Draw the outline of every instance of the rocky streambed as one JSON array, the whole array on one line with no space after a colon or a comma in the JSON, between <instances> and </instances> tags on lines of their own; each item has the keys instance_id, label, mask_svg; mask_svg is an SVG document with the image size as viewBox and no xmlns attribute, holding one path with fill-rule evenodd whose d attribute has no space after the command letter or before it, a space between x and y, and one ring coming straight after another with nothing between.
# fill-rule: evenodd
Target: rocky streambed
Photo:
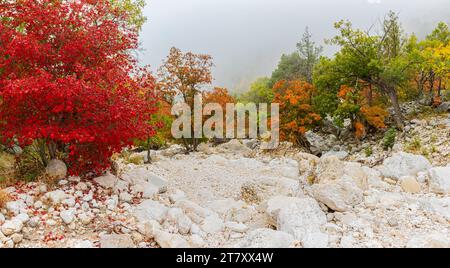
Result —
<instances>
[{"instance_id":1,"label":"rocky streambed","mask_svg":"<svg viewBox=\"0 0 450 268\"><path fill-rule=\"evenodd\" d=\"M394 153L379 165L372 168L356 162L347 162L332 154L321 158L301 152L279 157L252 149L254 141L232 141L213 148L203 143L199 152L187 155L177 145L162 151L152 151L152 164L139 165L118 161L118 175L107 174L89 181L70 176L51 186L39 182L23 183L5 189L12 198L0 212L0 247L7 247L387 247L450 247L450 166L433 166L424 156L400 152ZM147 157L144 153L137 156Z\"/></svg>"}]
</instances>

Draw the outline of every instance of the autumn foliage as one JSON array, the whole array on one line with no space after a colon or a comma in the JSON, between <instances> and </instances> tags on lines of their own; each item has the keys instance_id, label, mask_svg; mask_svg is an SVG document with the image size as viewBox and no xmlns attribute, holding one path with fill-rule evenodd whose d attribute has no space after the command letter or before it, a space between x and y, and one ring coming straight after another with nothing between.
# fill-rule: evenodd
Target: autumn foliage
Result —
<instances>
[{"instance_id":1,"label":"autumn foliage","mask_svg":"<svg viewBox=\"0 0 450 268\"><path fill-rule=\"evenodd\" d=\"M172 101L175 96L179 96L188 104L193 108L193 102L194 96L202 91L202 86L211 84L213 77L212 79L211 69L213 65L211 56L203 54L195 54L191 52L183 53L180 49L173 47L163 64L158 70L159 81L158 85L161 91L165 93L168 96L172 96Z\"/></svg>"},{"instance_id":2,"label":"autumn foliage","mask_svg":"<svg viewBox=\"0 0 450 268\"><path fill-rule=\"evenodd\" d=\"M345 119L350 119L354 132L356 138L361 138L366 135L368 128L381 129L386 128L385 121L389 113L382 106L373 104L373 100L374 96L370 96L371 100L369 102L366 92L368 90L360 90L343 84L338 92L337 96L340 102L334 114L335 120L338 120L338 125L342 125L342 121Z\"/></svg>"},{"instance_id":3,"label":"autumn foliage","mask_svg":"<svg viewBox=\"0 0 450 268\"><path fill-rule=\"evenodd\" d=\"M211 103L216 103L220 105L223 109L225 112L226 104L229 103L236 103L236 99L232 96L231 96L226 88L216 87L211 91L205 91L203 94L203 102L204 104Z\"/></svg>"},{"instance_id":4,"label":"autumn foliage","mask_svg":"<svg viewBox=\"0 0 450 268\"><path fill-rule=\"evenodd\" d=\"M109 5L107 0L88 1L0 1L0 17L3 21L0 25L0 102L1 135L5 142L17 142L22 146L38 143L43 144L41 154L45 163L50 158L61 158L67 163L71 174L84 174L91 171L101 171L109 166L109 156L125 147L132 144L134 138L144 138L154 134L153 126L147 124L155 110L154 81L149 73L136 67L136 62L129 51L137 48L137 30L127 23L127 14Z\"/></svg>"},{"instance_id":5,"label":"autumn foliage","mask_svg":"<svg viewBox=\"0 0 450 268\"><path fill-rule=\"evenodd\" d=\"M314 112L311 102L312 95L316 89L312 85L306 82L298 80L289 81L281 80L275 84L273 89L275 94L274 103L279 103L280 107L280 138L283 140L290 141L296 144L304 144L305 141L304 136L305 132L310 129L321 120L321 116Z\"/></svg>"},{"instance_id":6,"label":"autumn foliage","mask_svg":"<svg viewBox=\"0 0 450 268\"><path fill-rule=\"evenodd\" d=\"M158 71L158 88L164 95L167 101L172 104L180 100L188 105L193 111L194 105L194 97L201 94L205 86L210 85L213 80L211 70L213 66L212 58L210 55L202 54L197 54L190 52L183 53L179 48L172 47L169 54ZM200 141L196 138L183 138L183 144L187 151L195 151ZM191 132L193 133L194 127L192 123Z\"/></svg>"}]
</instances>

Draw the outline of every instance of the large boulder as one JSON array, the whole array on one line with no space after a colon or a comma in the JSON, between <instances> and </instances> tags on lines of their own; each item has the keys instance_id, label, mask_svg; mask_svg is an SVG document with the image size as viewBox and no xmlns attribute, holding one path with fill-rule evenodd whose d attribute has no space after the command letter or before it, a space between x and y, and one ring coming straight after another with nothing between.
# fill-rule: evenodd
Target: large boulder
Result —
<instances>
[{"instance_id":1,"label":"large boulder","mask_svg":"<svg viewBox=\"0 0 450 268\"><path fill-rule=\"evenodd\" d=\"M156 191L156 193L162 193L167 191L167 180L155 174L149 170L145 167L141 167L139 168L133 169L129 171L122 174L121 178L125 181L129 182L133 186L135 186L135 192L146 192L149 187L151 192Z\"/></svg>"},{"instance_id":2,"label":"large boulder","mask_svg":"<svg viewBox=\"0 0 450 268\"><path fill-rule=\"evenodd\" d=\"M322 153L322 152L329 151L331 147L331 145L325 140L320 136L312 131L306 131L305 136L310 145L310 149L313 154L318 155Z\"/></svg>"},{"instance_id":3,"label":"large boulder","mask_svg":"<svg viewBox=\"0 0 450 268\"><path fill-rule=\"evenodd\" d=\"M315 176L315 169L320 159L320 158L314 155L306 153L301 152L293 156L293 157L297 162L300 176L300 180L304 183L307 183L310 178L314 178Z\"/></svg>"},{"instance_id":4,"label":"large boulder","mask_svg":"<svg viewBox=\"0 0 450 268\"><path fill-rule=\"evenodd\" d=\"M170 208L167 213L167 220L176 226L180 234L181 234L185 235L189 233L192 225L192 221L188 218L180 208Z\"/></svg>"},{"instance_id":5,"label":"large boulder","mask_svg":"<svg viewBox=\"0 0 450 268\"><path fill-rule=\"evenodd\" d=\"M450 110L450 102L444 102L438 106L436 110L438 112L449 112Z\"/></svg>"},{"instance_id":6,"label":"large boulder","mask_svg":"<svg viewBox=\"0 0 450 268\"><path fill-rule=\"evenodd\" d=\"M441 233L433 232L433 233L418 235L415 236L410 239L406 246L408 248L450 248L450 238L446 235Z\"/></svg>"},{"instance_id":7,"label":"large boulder","mask_svg":"<svg viewBox=\"0 0 450 268\"><path fill-rule=\"evenodd\" d=\"M267 215L269 225L277 226L278 215L279 215L280 210L284 208L297 201L299 199L295 197L279 196L275 196L270 199L264 204L265 206L265 211Z\"/></svg>"},{"instance_id":8,"label":"large boulder","mask_svg":"<svg viewBox=\"0 0 450 268\"><path fill-rule=\"evenodd\" d=\"M208 234L214 234L219 232L223 230L224 226L224 222L223 221L216 213L212 213L212 214L206 217L202 222L200 226L201 230Z\"/></svg>"},{"instance_id":9,"label":"large boulder","mask_svg":"<svg viewBox=\"0 0 450 268\"><path fill-rule=\"evenodd\" d=\"M348 177L354 180L355 183L362 189L368 189L368 175L365 169L359 163L351 162L344 162L340 160L335 156L330 156L321 158L318 163L316 169L316 175L314 183L324 184L334 182L340 180L344 177Z\"/></svg>"},{"instance_id":10,"label":"large boulder","mask_svg":"<svg viewBox=\"0 0 450 268\"><path fill-rule=\"evenodd\" d=\"M23 226L23 222L18 219L17 219L13 218L15 219L5 221L1 227L0 229L2 233L6 236L9 236L15 233L19 233L22 230Z\"/></svg>"},{"instance_id":11,"label":"large boulder","mask_svg":"<svg viewBox=\"0 0 450 268\"><path fill-rule=\"evenodd\" d=\"M155 232L154 238L157 243L158 243L161 248L189 248L190 246L188 242L181 236L177 234L173 234L163 231L159 230Z\"/></svg>"},{"instance_id":12,"label":"large boulder","mask_svg":"<svg viewBox=\"0 0 450 268\"><path fill-rule=\"evenodd\" d=\"M70 196L63 191L61 190L54 190L56 191L48 192L42 197L43 200L47 200L51 202L54 205L58 204L65 200L69 198Z\"/></svg>"},{"instance_id":13,"label":"large boulder","mask_svg":"<svg viewBox=\"0 0 450 268\"><path fill-rule=\"evenodd\" d=\"M107 189L111 189L115 186L118 181L118 178L115 176L109 173L108 173L103 176L102 176L95 178L94 177L94 181L102 187Z\"/></svg>"},{"instance_id":14,"label":"large boulder","mask_svg":"<svg viewBox=\"0 0 450 268\"><path fill-rule=\"evenodd\" d=\"M67 167L65 163L63 161L55 159L52 159L48 164L45 170L46 175L50 178L55 180L59 180L65 178L67 174Z\"/></svg>"},{"instance_id":15,"label":"large boulder","mask_svg":"<svg viewBox=\"0 0 450 268\"><path fill-rule=\"evenodd\" d=\"M349 155L348 152L344 151L329 151L322 155L322 157L336 156L338 159L342 160L344 159Z\"/></svg>"},{"instance_id":16,"label":"large boulder","mask_svg":"<svg viewBox=\"0 0 450 268\"><path fill-rule=\"evenodd\" d=\"M241 187L241 198L248 203L255 203L257 204L274 196L280 195L291 196L296 196L299 191L299 181L297 180L281 177L260 177L257 181L244 183Z\"/></svg>"},{"instance_id":17,"label":"large boulder","mask_svg":"<svg viewBox=\"0 0 450 268\"><path fill-rule=\"evenodd\" d=\"M252 219L258 212L254 206L250 206L241 200L237 201L233 199L228 198L228 199L217 200L207 203L206 207L219 215L223 219L226 221L233 221L241 223L245 223L252 220Z\"/></svg>"},{"instance_id":18,"label":"large boulder","mask_svg":"<svg viewBox=\"0 0 450 268\"><path fill-rule=\"evenodd\" d=\"M401 183L400 185L403 190L408 193L419 193L421 189L419 182L417 181L415 177L410 176L406 176L401 178Z\"/></svg>"},{"instance_id":19,"label":"large boulder","mask_svg":"<svg viewBox=\"0 0 450 268\"><path fill-rule=\"evenodd\" d=\"M154 220L160 223L162 223L166 218L167 213L168 209L167 207L160 203L152 200L145 200L133 210L134 215L138 221L144 223L149 221Z\"/></svg>"},{"instance_id":20,"label":"large boulder","mask_svg":"<svg viewBox=\"0 0 450 268\"><path fill-rule=\"evenodd\" d=\"M7 211L13 213L11 214L17 215L23 212L25 212L26 214L27 207L26 203L22 200L18 200L16 201L11 201L7 202L5 208L6 206Z\"/></svg>"},{"instance_id":21,"label":"large boulder","mask_svg":"<svg viewBox=\"0 0 450 268\"><path fill-rule=\"evenodd\" d=\"M277 173L284 177L297 180L299 177L299 165L297 161L292 159L287 158L284 158L280 159L275 159L269 162L268 166L264 168L266 169L264 170L269 170Z\"/></svg>"},{"instance_id":22,"label":"large boulder","mask_svg":"<svg viewBox=\"0 0 450 268\"><path fill-rule=\"evenodd\" d=\"M382 166L380 168L381 173L385 177L394 179L398 180L405 176L416 176L419 172L427 170L431 168L431 164L424 156L407 153L403 152L399 152L390 157L385 159Z\"/></svg>"},{"instance_id":23,"label":"large boulder","mask_svg":"<svg viewBox=\"0 0 450 268\"><path fill-rule=\"evenodd\" d=\"M181 208L186 215L194 222L198 224L202 223L206 217L216 214L217 215L216 213L208 209L206 209L193 202L192 201L183 199L175 203L175 206Z\"/></svg>"},{"instance_id":24,"label":"large boulder","mask_svg":"<svg viewBox=\"0 0 450 268\"><path fill-rule=\"evenodd\" d=\"M277 220L277 229L290 234L293 235L294 239L298 240L302 243L303 247L310 248L322 248L328 246L328 235L322 232L321 228L327 221L326 215L321 209L317 201L311 198L298 198L287 206L279 210Z\"/></svg>"},{"instance_id":25,"label":"large boulder","mask_svg":"<svg viewBox=\"0 0 450 268\"><path fill-rule=\"evenodd\" d=\"M217 151L227 153L241 153L239 154L247 153L251 152L251 149L250 149L239 141L240 140L234 139L230 141L221 145L217 146Z\"/></svg>"},{"instance_id":26,"label":"large boulder","mask_svg":"<svg viewBox=\"0 0 450 268\"><path fill-rule=\"evenodd\" d=\"M316 184L312 186L314 198L324 204L332 210L341 212L349 210L354 206L357 205L363 201L363 191L352 178L345 175L341 179L330 182Z\"/></svg>"},{"instance_id":27,"label":"large boulder","mask_svg":"<svg viewBox=\"0 0 450 268\"><path fill-rule=\"evenodd\" d=\"M264 228L259 228L261 229L256 229L247 234L247 236L233 246L239 248L287 248L293 245L294 240L293 236L287 233L270 229Z\"/></svg>"},{"instance_id":28,"label":"large boulder","mask_svg":"<svg viewBox=\"0 0 450 268\"><path fill-rule=\"evenodd\" d=\"M430 191L440 194L450 194L450 167L434 167L436 168L431 168L429 171L429 183Z\"/></svg>"}]
</instances>

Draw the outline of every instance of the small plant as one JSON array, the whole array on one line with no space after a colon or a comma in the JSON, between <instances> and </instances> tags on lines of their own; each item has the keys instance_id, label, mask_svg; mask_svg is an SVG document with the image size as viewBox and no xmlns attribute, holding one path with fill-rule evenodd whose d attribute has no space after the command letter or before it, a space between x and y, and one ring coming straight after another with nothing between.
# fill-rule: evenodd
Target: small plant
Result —
<instances>
[{"instance_id":1,"label":"small plant","mask_svg":"<svg viewBox=\"0 0 450 268\"><path fill-rule=\"evenodd\" d=\"M411 141L406 147L407 151L411 152L413 153L423 151L421 150L422 146L422 143L420 138L416 136Z\"/></svg>"},{"instance_id":2,"label":"small plant","mask_svg":"<svg viewBox=\"0 0 450 268\"><path fill-rule=\"evenodd\" d=\"M437 142L437 136L434 134L433 133L430 139L430 142L433 143Z\"/></svg>"},{"instance_id":3,"label":"small plant","mask_svg":"<svg viewBox=\"0 0 450 268\"><path fill-rule=\"evenodd\" d=\"M30 145L25 148L23 152L20 156L16 157L15 166L15 175L17 179L22 180L27 182L36 180L44 174L45 168L45 164L41 160L38 150L36 149L34 145Z\"/></svg>"},{"instance_id":4,"label":"small plant","mask_svg":"<svg viewBox=\"0 0 450 268\"><path fill-rule=\"evenodd\" d=\"M430 149L430 152L433 153L437 153L438 151L435 145L432 145Z\"/></svg>"},{"instance_id":5,"label":"small plant","mask_svg":"<svg viewBox=\"0 0 450 268\"><path fill-rule=\"evenodd\" d=\"M383 138L383 146L385 150L391 149L394 146L396 138L397 130L394 128L390 128L385 134Z\"/></svg>"},{"instance_id":6,"label":"small plant","mask_svg":"<svg viewBox=\"0 0 450 268\"><path fill-rule=\"evenodd\" d=\"M127 160L128 163L131 163L136 165L140 165L144 164L144 157L140 155L134 155L130 156Z\"/></svg>"},{"instance_id":7,"label":"small plant","mask_svg":"<svg viewBox=\"0 0 450 268\"><path fill-rule=\"evenodd\" d=\"M313 185L314 184L316 180L316 176L313 174L312 174L307 177L307 181L309 185Z\"/></svg>"},{"instance_id":8,"label":"small plant","mask_svg":"<svg viewBox=\"0 0 450 268\"><path fill-rule=\"evenodd\" d=\"M373 153L373 150L371 146L369 146L365 148L365 153L366 157L370 157Z\"/></svg>"}]
</instances>

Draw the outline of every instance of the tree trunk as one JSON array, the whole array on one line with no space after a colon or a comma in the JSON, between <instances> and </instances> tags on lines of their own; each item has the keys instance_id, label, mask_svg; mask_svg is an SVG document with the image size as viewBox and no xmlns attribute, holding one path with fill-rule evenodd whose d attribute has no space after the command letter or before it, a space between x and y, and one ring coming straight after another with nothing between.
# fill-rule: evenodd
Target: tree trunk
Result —
<instances>
[{"instance_id":1,"label":"tree trunk","mask_svg":"<svg viewBox=\"0 0 450 268\"><path fill-rule=\"evenodd\" d=\"M439 78L438 91L437 96L440 97L441 97L442 82L442 78Z\"/></svg>"},{"instance_id":2,"label":"tree trunk","mask_svg":"<svg viewBox=\"0 0 450 268\"><path fill-rule=\"evenodd\" d=\"M395 89L391 88L388 88L387 91L394 109L394 118L396 125L399 130L402 130L404 126L403 120L404 121L403 117L398 100L398 97L396 92Z\"/></svg>"},{"instance_id":3,"label":"tree trunk","mask_svg":"<svg viewBox=\"0 0 450 268\"><path fill-rule=\"evenodd\" d=\"M372 105L373 99L373 93L372 84L369 84L368 100L368 104L371 108Z\"/></svg>"},{"instance_id":4,"label":"tree trunk","mask_svg":"<svg viewBox=\"0 0 450 268\"><path fill-rule=\"evenodd\" d=\"M146 163L151 163L151 150L150 141L150 137L148 137L147 142L147 159Z\"/></svg>"},{"instance_id":5,"label":"tree trunk","mask_svg":"<svg viewBox=\"0 0 450 268\"><path fill-rule=\"evenodd\" d=\"M433 72L430 73L429 84L430 90L429 94L430 102L429 104L431 105L433 104L434 96L434 88L435 76Z\"/></svg>"},{"instance_id":6,"label":"tree trunk","mask_svg":"<svg viewBox=\"0 0 450 268\"><path fill-rule=\"evenodd\" d=\"M48 145L49 155L50 155L50 159L56 159L57 148L57 144L53 141L50 141Z\"/></svg>"}]
</instances>

